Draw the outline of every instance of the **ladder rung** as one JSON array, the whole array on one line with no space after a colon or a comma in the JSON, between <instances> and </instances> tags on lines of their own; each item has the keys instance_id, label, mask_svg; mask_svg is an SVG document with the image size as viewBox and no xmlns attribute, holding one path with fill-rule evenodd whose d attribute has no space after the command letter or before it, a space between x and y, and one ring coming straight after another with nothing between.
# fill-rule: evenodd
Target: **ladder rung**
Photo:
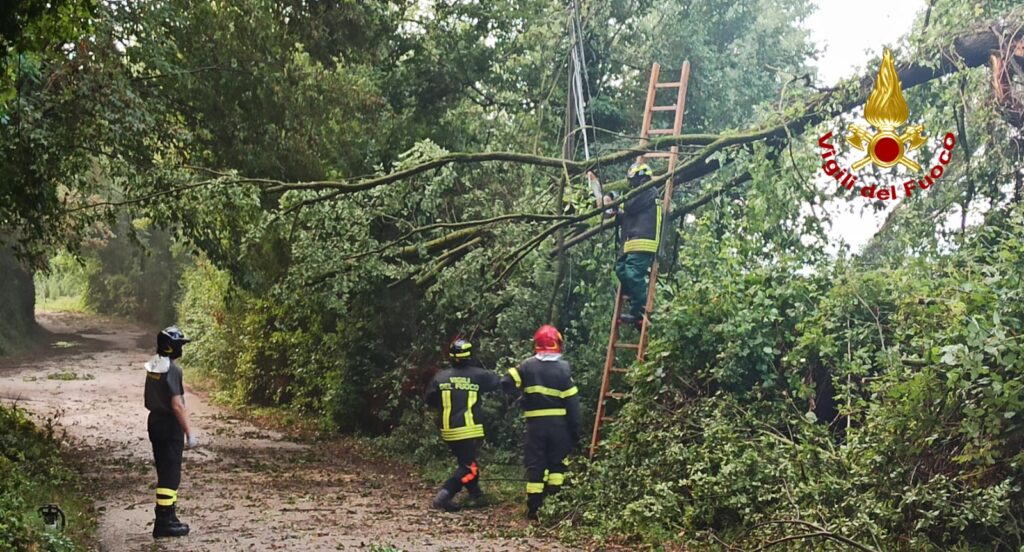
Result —
<instances>
[{"instance_id":1,"label":"ladder rung","mask_svg":"<svg viewBox=\"0 0 1024 552\"><path fill-rule=\"evenodd\" d=\"M639 349L639 344L623 343L618 343L614 346L617 348L632 349Z\"/></svg>"},{"instance_id":2,"label":"ladder rung","mask_svg":"<svg viewBox=\"0 0 1024 552\"><path fill-rule=\"evenodd\" d=\"M666 82L662 83L656 83L656 88L671 88L675 87L676 88L680 87L680 82Z\"/></svg>"},{"instance_id":3,"label":"ladder rung","mask_svg":"<svg viewBox=\"0 0 1024 552\"><path fill-rule=\"evenodd\" d=\"M675 129L651 129L647 132L652 135L669 135L675 133Z\"/></svg>"},{"instance_id":4,"label":"ladder rung","mask_svg":"<svg viewBox=\"0 0 1024 552\"><path fill-rule=\"evenodd\" d=\"M602 417L601 420L602 423L606 423L614 421L614 418L610 417Z\"/></svg>"},{"instance_id":5,"label":"ladder rung","mask_svg":"<svg viewBox=\"0 0 1024 552\"><path fill-rule=\"evenodd\" d=\"M621 399L626 396L626 393L622 392L607 392L605 396L605 397L615 399L617 400Z\"/></svg>"},{"instance_id":6,"label":"ladder rung","mask_svg":"<svg viewBox=\"0 0 1024 552\"><path fill-rule=\"evenodd\" d=\"M656 106L652 107L652 111L658 112L662 112L675 111L677 107L676 103L671 105L663 106Z\"/></svg>"},{"instance_id":7,"label":"ladder rung","mask_svg":"<svg viewBox=\"0 0 1024 552\"><path fill-rule=\"evenodd\" d=\"M662 152L651 152L643 154L644 157L665 158L672 157L678 155L678 153L666 152Z\"/></svg>"},{"instance_id":8,"label":"ladder rung","mask_svg":"<svg viewBox=\"0 0 1024 552\"><path fill-rule=\"evenodd\" d=\"M611 368L610 369L611 372L622 373L627 373L628 371L627 369L623 368L613 368L615 367Z\"/></svg>"}]
</instances>

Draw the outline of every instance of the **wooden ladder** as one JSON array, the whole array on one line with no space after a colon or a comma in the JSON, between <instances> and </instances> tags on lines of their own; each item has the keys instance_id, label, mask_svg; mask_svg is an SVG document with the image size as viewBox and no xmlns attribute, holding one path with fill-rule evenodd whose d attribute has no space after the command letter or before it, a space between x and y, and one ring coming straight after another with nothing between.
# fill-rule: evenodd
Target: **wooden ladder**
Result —
<instances>
[{"instance_id":1,"label":"wooden ladder","mask_svg":"<svg viewBox=\"0 0 1024 552\"><path fill-rule=\"evenodd\" d=\"M653 312L656 286L659 272L659 262L656 255L651 267L646 303L645 315L641 323L638 343L619 343L619 321L623 305L622 286L618 286L614 307L600 393L596 408L594 424L589 454L592 459L595 455L601 438L601 427L614 419L606 414L606 404L609 399L620 400L628 395L624 392L611 391L611 378L614 373L626 373L628 369L616 366L616 356L619 349L636 350L636 362L644 362L650 327L650 316ZM660 64L654 62L652 66L640 138L640 150L647 146L652 135L665 135L680 136L682 128L690 66L688 61L684 60L678 81L659 83ZM674 145L666 152L652 152L639 155L638 162L645 158L664 157L668 159L668 173L676 169L679 147ZM674 177L670 177L665 184L662 202L662 221L665 228L668 224ZM658 89L676 88L678 92L675 105L655 105ZM669 128L651 128L654 112L673 112L673 126ZM667 234L664 230L661 234L663 243Z\"/></svg>"}]
</instances>

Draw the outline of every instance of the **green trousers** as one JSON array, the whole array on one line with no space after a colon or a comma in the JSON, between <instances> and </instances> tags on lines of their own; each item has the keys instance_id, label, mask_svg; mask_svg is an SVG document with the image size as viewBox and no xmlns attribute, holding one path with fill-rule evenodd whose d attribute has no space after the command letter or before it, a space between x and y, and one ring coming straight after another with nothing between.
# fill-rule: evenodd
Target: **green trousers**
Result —
<instances>
[{"instance_id":1,"label":"green trousers","mask_svg":"<svg viewBox=\"0 0 1024 552\"><path fill-rule=\"evenodd\" d=\"M655 257L655 253L643 252L631 252L622 254L615 263L615 273L622 287L622 293L630 298L630 304L629 313L638 318L643 316L646 304L648 287L648 279L649 271Z\"/></svg>"}]
</instances>

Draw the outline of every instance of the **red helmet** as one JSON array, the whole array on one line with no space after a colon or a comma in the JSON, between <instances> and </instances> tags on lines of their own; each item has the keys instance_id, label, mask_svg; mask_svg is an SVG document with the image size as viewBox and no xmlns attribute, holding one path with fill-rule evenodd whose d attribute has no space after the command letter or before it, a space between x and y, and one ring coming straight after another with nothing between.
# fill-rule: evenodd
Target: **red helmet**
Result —
<instances>
[{"instance_id":1,"label":"red helmet","mask_svg":"<svg viewBox=\"0 0 1024 552\"><path fill-rule=\"evenodd\" d=\"M554 326L546 324L540 327L536 332L534 336L535 350L536 353L562 353L562 343L563 339L561 334Z\"/></svg>"}]
</instances>

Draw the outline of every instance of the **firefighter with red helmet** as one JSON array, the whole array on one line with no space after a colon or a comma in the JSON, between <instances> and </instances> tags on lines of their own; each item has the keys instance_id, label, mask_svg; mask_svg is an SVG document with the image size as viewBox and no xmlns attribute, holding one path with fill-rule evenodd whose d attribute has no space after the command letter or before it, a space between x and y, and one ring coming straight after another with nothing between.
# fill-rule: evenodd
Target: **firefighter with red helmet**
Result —
<instances>
[{"instance_id":1,"label":"firefighter with red helmet","mask_svg":"<svg viewBox=\"0 0 1024 552\"><path fill-rule=\"evenodd\" d=\"M564 483L566 468L565 459L579 440L579 403L578 390L572 378L570 364L562 358L562 336L556 328L550 325L542 325L534 335L535 355L522 362L518 368L512 368L501 382L506 391L521 394L527 428L524 457L527 479L527 519L535 520L546 496L557 493Z\"/></svg>"},{"instance_id":2,"label":"firefighter with red helmet","mask_svg":"<svg viewBox=\"0 0 1024 552\"><path fill-rule=\"evenodd\" d=\"M438 493L433 502L433 507L450 512L458 511L460 507L451 500L463 487L467 489L471 502L476 506L482 506L487 503L479 484L480 473L477 456L485 435L481 414L480 395L500 388L500 378L498 374L483 367L473 356L471 341L460 338L452 342L449 348L449 356L452 366L437 373L428 387L425 399L428 406L441 410L440 422L442 439L446 442L457 461L456 469Z\"/></svg>"}]
</instances>

